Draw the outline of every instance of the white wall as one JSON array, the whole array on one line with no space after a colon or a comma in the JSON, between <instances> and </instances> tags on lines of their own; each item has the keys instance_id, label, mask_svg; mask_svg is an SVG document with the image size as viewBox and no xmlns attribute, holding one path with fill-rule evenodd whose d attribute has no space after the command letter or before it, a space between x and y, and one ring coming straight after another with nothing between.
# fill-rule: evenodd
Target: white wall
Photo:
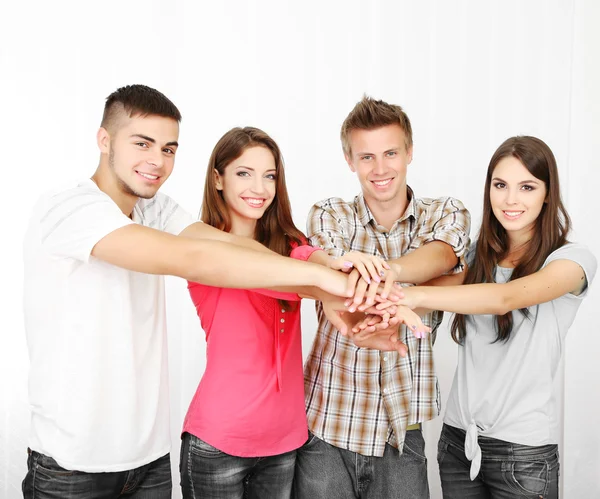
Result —
<instances>
[{"instance_id":1,"label":"white wall","mask_svg":"<svg viewBox=\"0 0 600 499\"><path fill-rule=\"evenodd\" d=\"M592 1L576 2L573 29L572 88L567 185L568 189L568 206L576 227L576 238L587 241L596 256L600 258L600 245L599 224L594 215L594 203L597 199L598 169L598 147L600 143L600 33L597 28L600 17L600 3ZM600 287L597 281L588 299L583 303L572 330L565 354L564 424L563 458L565 482L565 498L585 498L600 497L600 485L597 477L600 467L600 431L598 427L598 416L600 409L600 392L597 385L600 379L600 364L597 359L600 348L600 327L598 323L598 310L600 303Z\"/></svg>"},{"instance_id":2,"label":"white wall","mask_svg":"<svg viewBox=\"0 0 600 499\"><path fill-rule=\"evenodd\" d=\"M99 3L26 1L2 6L0 18L0 134L6 215L0 255L5 267L1 335L0 497L17 498L24 473L28 418L26 387L27 359L21 312L22 273L20 244L31 203L45 188L93 173L98 157L94 137L105 97L121 84L144 83L160 89L178 105L184 115L176 171L164 189L190 211L198 212L206 162L216 139L233 125L253 125L265 129L280 143L286 160L288 183L297 224L304 228L306 212L315 200L334 195L350 198L358 191L358 184L344 164L338 138L340 123L363 92L403 105L414 123L415 156L408 179L418 195L452 195L461 199L473 213L473 227L479 225L485 168L494 149L508 136L521 133L540 136L551 146L558 159L566 202L574 219L577 239L586 243L600 256L597 221L590 221L598 173L595 153L600 133L600 79L599 7L593 0L535 1L370 1L322 2L192 2L156 0L143 2L107 1ZM592 311L600 305L600 294L596 289L584 303L570 335L565 364L565 429L562 449L564 498L599 497L600 439L595 419L600 405L597 384L600 363L594 361L600 345ZM168 279L168 301L174 471L178 460L178 436L182 419L204 365L204 341L183 282ZM450 386L457 350L442 330L435 350L444 398ZM432 498L441 498L436 461L436 446L441 420L426 424ZM312 304L304 304L304 352L310 347L315 327Z\"/></svg>"}]
</instances>

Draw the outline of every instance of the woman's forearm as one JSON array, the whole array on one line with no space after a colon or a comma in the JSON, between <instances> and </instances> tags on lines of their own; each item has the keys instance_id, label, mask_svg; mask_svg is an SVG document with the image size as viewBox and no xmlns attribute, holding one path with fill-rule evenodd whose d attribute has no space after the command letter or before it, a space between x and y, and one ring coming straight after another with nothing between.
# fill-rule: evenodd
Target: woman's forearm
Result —
<instances>
[{"instance_id":1,"label":"woman's forearm","mask_svg":"<svg viewBox=\"0 0 600 499\"><path fill-rule=\"evenodd\" d=\"M475 285L451 286L422 286L402 289L407 295L414 294L414 298L409 305L418 309L437 310L465 314L488 314L501 315L507 312L507 305L501 284L473 284Z\"/></svg>"}]
</instances>

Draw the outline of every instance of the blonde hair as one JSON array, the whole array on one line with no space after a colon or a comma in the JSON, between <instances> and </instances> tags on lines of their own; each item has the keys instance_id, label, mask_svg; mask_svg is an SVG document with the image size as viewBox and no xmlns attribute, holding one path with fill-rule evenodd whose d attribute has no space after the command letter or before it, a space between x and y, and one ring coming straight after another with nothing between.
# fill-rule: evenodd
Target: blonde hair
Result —
<instances>
[{"instance_id":1,"label":"blonde hair","mask_svg":"<svg viewBox=\"0 0 600 499\"><path fill-rule=\"evenodd\" d=\"M357 129L364 130L372 130L385 126L398 124L405 134L405 145L408 150L412 145L412 129L410 121L408 117L401 106L389 104L381 100L376 100L366 95L360 100L355 106L346 118L342 124L340 136L344 153L347 157L351 155L351 150L349 140L350 132Z\"/></svg>"}]
</instances>

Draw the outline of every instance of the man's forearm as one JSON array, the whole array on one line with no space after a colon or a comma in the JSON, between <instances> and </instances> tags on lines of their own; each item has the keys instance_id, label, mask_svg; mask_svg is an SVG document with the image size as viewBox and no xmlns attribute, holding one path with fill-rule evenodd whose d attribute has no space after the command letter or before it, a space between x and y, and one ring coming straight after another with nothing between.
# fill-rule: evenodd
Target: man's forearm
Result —
<instances>
[{"instance_id":1,"label":"man's forearm","mask_svg":"<svg viewBox=\"0 0 600 499\"><path fill-rule=\"evenodd\" d=\"M92 250L93 256L113 265L137 272L161 275L172 275L212 286L247 289L286 286L317 286L335 295L345 296L353 290L349 288L348 279L334 271L321 265L305 262L271 253L253 250L218 240L214 240L176 236L136 224L130 224L108 234L95 244Z\"/></svg>"},{"instance_id":2,"label":"man's forearm","mask_svg":"<svg viewBox=\"0 0 600 499\"><path fill-rule=\"evenodd\" d=\"M250 238L235 235L215 228L207 224L201 222L197 222L189 226L181 232L180 236L200 240L208 240L225 242L264 253L277 254L260 243Z\"/></svg>"},{"instance_id":3,"label":"man's forearm","mask_svg":"<svg viewBox=\"0 0 600 499\"><path fill-rule=\"evenodd\" d=\"M200 241L194 241L194 247L186 259L187 264L179 264L176 275L208 285L235 288L261 288L295 290L302 287L319 286L328 280L325 267L290 258L246 248L220 241ZM345 295L345 283L336 283L332 282L330 287L337 290L342 290L341 295Z\"/></svg>"},{"instance_id":4,"label":"man's forearm","mask_svg":"<svg viewBox=\"0 0 600 499\"><path fill-rule=\"evenodd\" d=\"M455 286L463 284L464 280L466 276L466 265L462 272L453 274L445 275L440 276L420 284L422 286Z\"/></svg>"},{"instance_id":5,"label":"man's forearm","mask_svg":"<svg viewBox=\"0 0 600 499\"><path fill-rule=\"evenodd\" d=\"M269 290L293 293L297 294L303 298L307 298L322 301L338 297L347 296L344 294L339 294L333 295L329 292L315 285L293 285L289 286L268 286ZM328 284L328 289L334 289L345 290L348 284L348 275L328 268L314 262L309 265L317 265L319 269L319 274ZM319 254L324 252L315 252Z\"/></svg>"},{"instance_id":6,"label":"man's forearm","mask_svg":"<svg viewBox=\"0 0 600 499\"><path fill-rule=\"evenodd\" d=\"M420 284L429 281L442 275L454 268L458 262L458 260L451 246L440 241L433 241L397 259L389 260L388 263L400 265L400 281L409 283Z\"/></svg>"}]
</instances>

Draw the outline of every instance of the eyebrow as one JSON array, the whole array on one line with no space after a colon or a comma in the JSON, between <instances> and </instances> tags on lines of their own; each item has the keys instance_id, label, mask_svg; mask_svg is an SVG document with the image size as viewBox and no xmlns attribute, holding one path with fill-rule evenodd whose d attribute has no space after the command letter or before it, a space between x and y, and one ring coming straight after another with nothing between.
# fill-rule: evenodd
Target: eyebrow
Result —
<instances>
[{"instance_id":1,"label":"eyebrow","mask_svg":"<svg viewBox=\"0 0 600 499\"><path fill-rule=\"evenodd\" d=\"M402 146L396 146L394 147L393 147L384 151L383 150L383 154L389 153L390 152L399 150ZM373 155L376 153L366 152L357 152L356 155Z\"/></svg>"},{"instance_id":2,"label":"eyebrow","mask_svg":"<svg viewBox=\"0 0 600 499\"><path fill-rule=\"evenodd\" d=\"M235 169L244 168L251 171L255 171L255 169L251 167L243 165L238 165ZM275 171L276 173L277 169L275 168L265 171L268 172Z\"/></svg>"},{"instance_id":3,"label":"eyebrow","mask_svg":"<svg viewBox=\"0 0 600 499\"><path fill-rule=\"evenodd\" d=\"M528 180L524 181L520 181L518 185L528 184L531 183L538 184L540 183L536 180ZM506 181L498 177L495 177L491 180L494 181L500 181L504 183L508 183Z\"/></svg>"},{"instance_id":4,"label":"eyebrow","mask_svg":"<svg viewBox=\"0 0 600 499\"><path fill-rule=\"evenodd\" d=\"M140 134L134 134L129 137L133 138L137 137L147 141L155 145L156 141L156 140L148 136L147 136ZM177 141L170 141L165 144L165 146L175 146L177 147L179 145Z\"/></svg>"}]
</instances>

